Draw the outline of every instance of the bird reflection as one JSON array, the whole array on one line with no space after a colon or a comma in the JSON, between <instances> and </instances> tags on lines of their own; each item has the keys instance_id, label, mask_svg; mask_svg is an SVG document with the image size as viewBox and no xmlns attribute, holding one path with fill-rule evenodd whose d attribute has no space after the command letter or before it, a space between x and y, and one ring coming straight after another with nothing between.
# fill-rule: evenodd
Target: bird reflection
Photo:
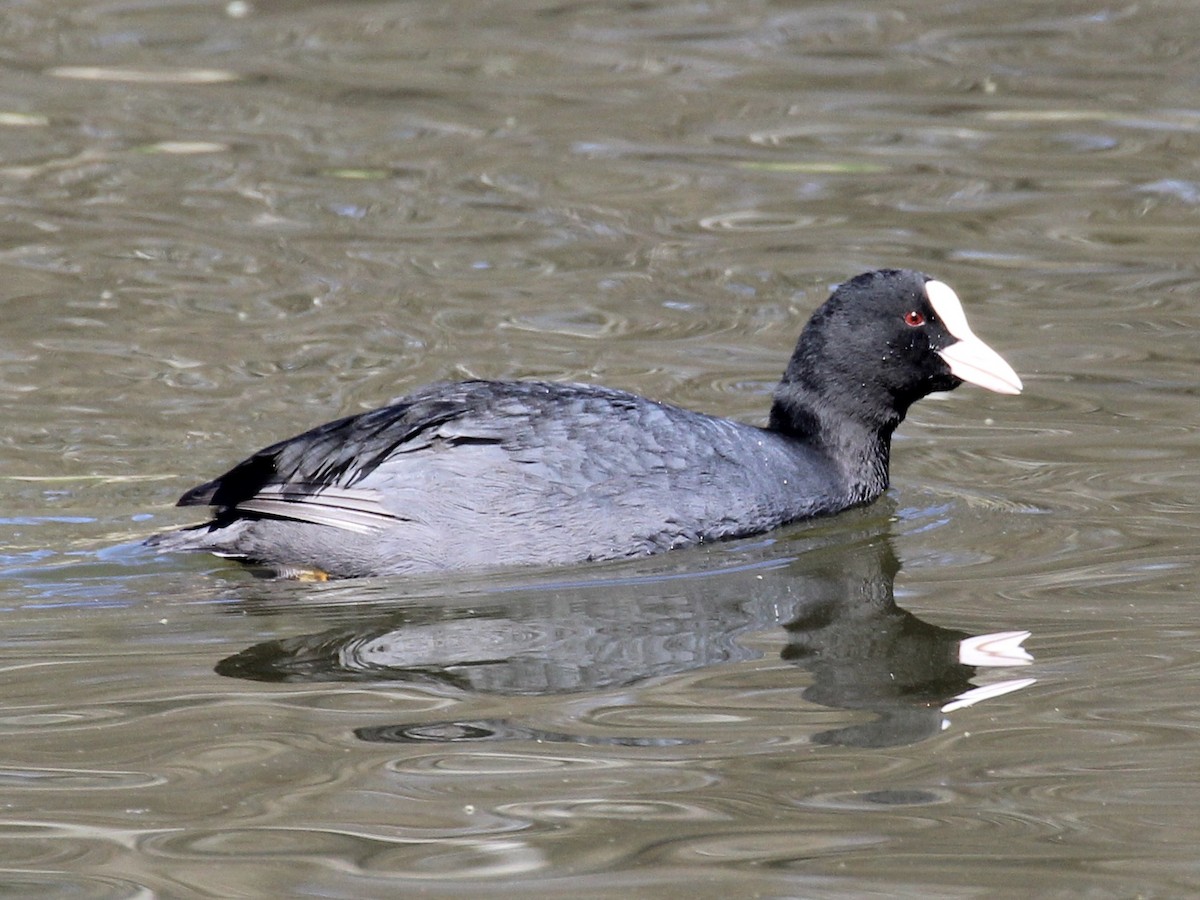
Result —
<instances>
[{"instance_id":1,"label":"bird reflection","mask_svg":"<svg viewBox=\"0 0 1200 900\"><path fill-rule=\"evenodd\" d=\"M222 660L215 669L220 675L266 682L393 682L480 693L543 695L596 691L757 657L740 639L783 629L782 659L810 673L798 685L802 699L828 707L872 713L871 719L813 735L819 743L861 746L888 746L918 742L941 731L951 710L1028 685L1033 679L1010 680L975 688L971 681L979 667L1025 665L1032 659L1021 647L1026 631L976 636L933 625L896 606L892 586L900 565L886 536L875 534L810 546L781 568L748 567L696 577L582 584L472 597L470 607L439 604L408 605L370 623L264 642ZM362 740L389 742L524 740L642 746L677 744L681 740L591 736L543 731L506 719L410 723L357 729Z\"/></svg>"},{"instance_id":2,"label":"bird reflection","mask_svg":"<svg viewBox=\"0 0 1200 900\"><path fill-rule=\"evenodd\" d=\"M861 746L887 746L917 742L941 730L944 711L1026 686L1029 680L1004 682L976 695L970 680L979 666L1022 666L1033 660L1020 646L1028 632L1010 632L978 636L930 624L895 605L893 585L900 564L886 541L878 541L861 552L819 559L814 570L803 578L806 601L784 625L788 640L780 657L810 671L814 681L801 694L806 700L830 707L874 712L877 719L814 735L815 742Z\"/></svg>"}]
</instances>

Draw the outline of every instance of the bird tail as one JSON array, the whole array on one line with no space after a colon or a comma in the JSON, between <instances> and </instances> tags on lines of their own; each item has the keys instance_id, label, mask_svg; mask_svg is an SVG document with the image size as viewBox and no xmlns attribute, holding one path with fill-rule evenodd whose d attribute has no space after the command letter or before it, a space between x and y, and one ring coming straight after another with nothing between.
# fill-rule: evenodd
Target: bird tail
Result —
<instances>
[{"instance_id":1,"label":"bird tail","mask_svg":"<svg viewBox=\"0 0 1200 900\"><path fill-rule=\"evenodd\" d=\"M235 537L229 533L230 526L214 521L158 533L145 538L144 545L158 552L207 552L222 555L238 555L233 552Z\"/></svg>"}]
</instances>

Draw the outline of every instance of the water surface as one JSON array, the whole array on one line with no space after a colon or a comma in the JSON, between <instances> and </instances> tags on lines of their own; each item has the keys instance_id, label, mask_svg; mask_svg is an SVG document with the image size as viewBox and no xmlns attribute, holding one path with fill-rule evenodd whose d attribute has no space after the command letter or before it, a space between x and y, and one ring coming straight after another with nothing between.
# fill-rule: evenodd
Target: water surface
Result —
<instances>
[{"instance_id":1,"label":"water surface","mask_svg":"<svg viewBox=\"0 0 1200 900\"><path fill-rule=\"evenodd\" d=\"M13 895L46 896L768 896L1180 896L1200 889L1198 764L1200 505L1196 239L1200 149L1195 10L1190 4L802 4L66 3L9 5L0 28L0 203L0 608L4 651L0 714L0 880ZM802 323L838 280L885 264L922 268L957 288L976 328L1026 379L1019 399L966 388L919 405L897 435L890 495L871 508L757 539L640 561L556 571L315 585L264 581L218 559L154 557L134 547L143 534L196 519L171 505L178 494L266 443L437 379L472 376L582 379L757 423ZM964 666L962 640L1028 629L1031 665Z\"/></svg>"}]
</instances>

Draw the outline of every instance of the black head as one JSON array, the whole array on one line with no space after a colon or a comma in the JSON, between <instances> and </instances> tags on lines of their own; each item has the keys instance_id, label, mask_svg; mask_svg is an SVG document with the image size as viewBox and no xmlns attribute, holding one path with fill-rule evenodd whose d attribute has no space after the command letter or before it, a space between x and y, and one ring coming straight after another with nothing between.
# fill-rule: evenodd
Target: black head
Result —
<instances>
[{"instance_id":1,"label":"black head","mask_svg":"<svg viewBox=\"0 0 1200 900\"><path fill-rule=\"evenodd\" d=\"M814 314L803 331L777 391L771 418L772 427L785 431L812 433L814 414L831 413L889 433L901 421L911 403L935 391L952 390L965 380L1000 393L1019 393L1021 380L1005 361L971 332L958 297L946 284L912 270L883 270L860 275L842 284Z\"/></svg>"}]
</instances>

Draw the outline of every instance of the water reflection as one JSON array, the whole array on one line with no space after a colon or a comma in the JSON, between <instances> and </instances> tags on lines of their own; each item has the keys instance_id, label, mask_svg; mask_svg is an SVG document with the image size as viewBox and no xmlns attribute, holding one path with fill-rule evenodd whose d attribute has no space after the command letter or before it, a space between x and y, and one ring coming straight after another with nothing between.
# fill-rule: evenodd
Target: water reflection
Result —
<instances>
[{"instance_id":1,"label":"water reflection","mask_svg":"<svg viewBox=\"0 0 1200 900\"><path fill-rule=\"evenodd\" d=\"M783 628L786 639L779 656L808 674L796 678L799 697L822 706L873 713L872 719L814 735L816 742L860 746L886 746L919 742L943 729L947 712L1028 685L1033 679L1012 680L976 687L970 682L981 666L1023 666L1033 659L1020 647L1028 632L1007 632L977 636L927 623L895 605L893 584L900 565L886 536L876 534L807 549L781 569L741 569L702 577L586 584L475 597L469 604L407 603L369 622L260 643L221 661L215 671L224 676L267 682L393 682L466 692L541 695L602 690L761 656L741 639ZM358 737L370 741L471 741L508 739L657 746L678 741L608 736L602 738L539 731L512 720L407 723L357 730Z\"/></svg>"}]
</instances>

